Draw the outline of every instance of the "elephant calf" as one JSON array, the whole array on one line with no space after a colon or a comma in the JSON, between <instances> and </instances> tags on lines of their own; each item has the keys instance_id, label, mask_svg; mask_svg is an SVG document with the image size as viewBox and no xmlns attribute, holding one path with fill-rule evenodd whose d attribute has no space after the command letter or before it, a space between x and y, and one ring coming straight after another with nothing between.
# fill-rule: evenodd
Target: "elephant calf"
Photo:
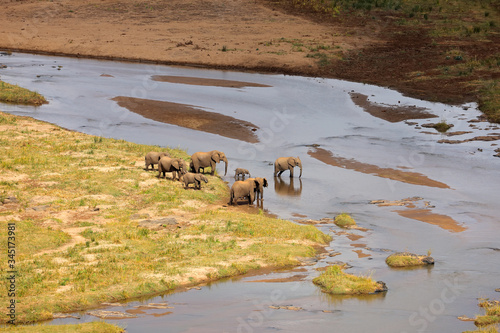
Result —
<instances>
[{"instance_id":1,"label":"elephant calf","mask_svg":"<svg viewBox=\"0 0 500 333\"><path fill-rule=\"evenodd\" d=\"M151 169L154 170L154 165L158 164L158 163L161 158L162 157L166 156L169 157L169 154L166 152L148 152L145 156L145 170L149 170L149 166L151 165Z\"/></svg>"},{"instance_id":2,"label":"elephant calf","mask_svg":"<svg viewBox=\"0 0 500 333\"><path fill-rule=\"evenodd\" d=\"M180 177L180 181L184 183L184 187L187 188L189 184L194 184L194 188L197 189L201 189L201 181L204 181L205 183L209 183L208 182L207 178L203 175L201 174L197 174L189 172L184 174Z\"/></svg>"},{"instance_id":3,"label":"elephant calf","mask_svg":"<svg viewBox=\"0 0 500 333\"><path fill-rule=\"evenodd\" d=\"M240 175L244 178L247 173L250 178L251 176L248 170L246 169L241 168L237 168L236 170L235 168L235 179L237 179L241 176Z\"/></svg>"}]
</instances>

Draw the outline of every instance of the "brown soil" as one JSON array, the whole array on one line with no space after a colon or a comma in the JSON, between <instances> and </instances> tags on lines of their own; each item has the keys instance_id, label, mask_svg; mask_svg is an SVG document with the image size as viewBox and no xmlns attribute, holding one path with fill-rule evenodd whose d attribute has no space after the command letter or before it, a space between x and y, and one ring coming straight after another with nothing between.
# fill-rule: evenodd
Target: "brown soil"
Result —
<instances>
[{"instance_id":1,"label":"brown soil","mask_svg":"<svg viewBox=\"0 0 500 333\"><path fill-rule=\"evenodd\" d=\"M355 104L363 108L364 111L375 117L391 122L399 122L404 120L417 119L424 119L438 117L430 113L425 112L425 108L413 106L403 106L379 104L369 101L368 96L362 94L350 92L351 98Z\"/></svg>"},{"instance_id":2,"label":"brown soil","mask_svg":"<svg viewBox=\"0 0 500 333\"><path fill-rule=\"evenodd\" d=\"M390 168L383 168L373 165L360 162L353 159L349 159L333 155L333 153L327 150L320 148L315 148L308 151L308 154L312 157L317 159L327 164L338 167L349 169L368 174L372 174L377 176L411 184L442 188L449 188L449 186L441 182L433 180L420 173L398 170Z\"/></svg>"},{"instance_id":3,"label":"brown soil","mask_svg":"<svg viewBox=\"0 0 500 333\"><path fill-rule=\"evenodd\" d=\"M452 103L459 103L476 100L475 91L467 84L477 79L495 78L495 74L479 72L464 76L441 77L438 68L455 64L453 60L443 56L451 50L458 49L472 58L480 59L500 51L500 34L492 34L486 39L429 37L427 30L432 24L416 26L397 24L404 13L384 12L370 12L370 16L347 15L335 20L322 20L303 12L275 7L273 2L265 0L184 0L131 2L120 0L62 0L48 1L26 0L3 2L0 14L0 48L5 49L72 56L139 61L169 64L204 66L214 68L241 69L339 78L394 88L406 94L423 99ZM319 52L326 55L329 64L321 64L316 55L319 46L327 46Z\"/></svg>"},{"instance_id":4,"label":"brown soil","mask_svg":"<svg viewBox=\"0 0 500 333\"><path fill-rule=\"evenodd\" d=\"M250 87L272 87L270 86L261 84L246 82L228 80L214 79L201 78L195 77L171 76L166 76L156 75L151 78L155 81L175 83L193 85L210 86L225 87L237 88Z\"/></svg>"},{"instance_id":5,"label":"brown soil","mask_svg":"<svg viewBox=\"0 0 500 333\"><path fill-rule=\"evenodd\" d=\"M450 217L445 215L432 213L430 209L410 209L408 210L397 210L396 212L401 216L420 221L438 226L445 230L452 232L461 232L467 230L467 228L463 226L456 221Z\"/></svg>"},{"instance_id":6,"label":"brown soil","mask_svg":"<svg viewBox=\"0 0 500 333\"><path fill-rule=\"evenodd\" d=\"M260 142L254 132L258 127L251 123L228 116L213 112L209 112L201 110L194 106L169 102L151 100L120 96L112 99L121 106L150 119L188 128L215 134L252 143Z\"/></svg>"}]
</instances>

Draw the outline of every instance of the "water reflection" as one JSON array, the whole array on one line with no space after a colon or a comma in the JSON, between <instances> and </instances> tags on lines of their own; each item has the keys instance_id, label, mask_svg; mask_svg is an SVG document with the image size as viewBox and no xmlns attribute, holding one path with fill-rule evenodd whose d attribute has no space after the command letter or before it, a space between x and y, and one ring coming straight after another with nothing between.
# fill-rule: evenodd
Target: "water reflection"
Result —
<instances>
[{"instance_id":1,"label":"water reflection","mask_svg":"<svg viewBox=\"0 0 500 333\"><path fill-rule=\"evenodd\" d=\"M299 177L298 179L299 185L298 183L298 188L295 188L295 184L294 183L295 181L293 177L288 179L291 181L289 183L281 178L282 177L274 177L274 187L275 191L278 195L287 196L300 196L302 191L302 181Z\"/></svg>"}]
</instances>

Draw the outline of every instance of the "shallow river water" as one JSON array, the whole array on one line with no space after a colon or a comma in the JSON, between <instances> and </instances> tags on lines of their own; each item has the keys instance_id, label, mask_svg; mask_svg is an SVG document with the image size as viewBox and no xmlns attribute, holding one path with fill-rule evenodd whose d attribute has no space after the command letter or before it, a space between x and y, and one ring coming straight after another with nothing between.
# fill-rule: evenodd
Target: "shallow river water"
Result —
<instances>
[{"instance_id":1,"label":"shallow river water","mask_svg":"<svg viewBox=\"0 0 500 333\"><path fill-rule=\"evenodd\" d=\"M473 122L480 114L475 105L452 106L413 99L384 88L339 80L223 71L18 54L0 56L0 63L8 66L0 71L1 79L39 92L51 102L38 108L0 104L0 110L51 122L72 130L146 144L185 148L189 154L216 149L224 151L229 160L228 175L222 178L231 184L236 166L249 169L253 176L267 177L270 186L265 189L263 208L270 213L290 220L332 218L342 212L350 213L362 229L347 234L333 224L320 225L321 230L332 235L333 240L327 250L340 255L325 258L303 269L236 278L181 292L145 300L135 300L122 307L111 307L105 310L129 310L140 304L167 302L173 309L142 309L136 319L110 320L126 327L128 332L305 332L458 332L475 328L473 323L458 320L457 316L478 314L477 297L500 298L495 288L500 288L500 193L500 158L493 157L496 141L471 141L458 144L437 143L440 139L461 140L500 133L500 129L486 122ZM111 98L123 96L186 104L249 122L257 127L258 143L252 143L151 120L119 106ZM387 293L362 297L331 296L321 293L311 280L320 273L315 269L336 261L345 262L353 266L347 273L372 274L374 279L384 281L389 289ZM370 106L393 108L421 108L437 118L390 122L372 115L356 101L355 95L368 97ZM406 251L423 254L431 250L436 263L434 267L408 270L390 269L384 259L393 251ZM179 76L258 83L267 86L220 87L152 81L154 75ZM300 156L303 164L303 178L288 178L288 172L274 180L272 162L279 156ZM449 131L470 133L447 137L421 125L442 120L455 126ZM402 206L382 206L371 204L372 200L399 200L415 198ZM100 319L83 314L80 319L57 319L48 324L91 321ZM288 282L268 281L300 275ZM301 307L298 312L278 306ZM387 178L387 172L404 176ZM425 178L432 183L419 182Z\"/></svg>"}]
</instances>

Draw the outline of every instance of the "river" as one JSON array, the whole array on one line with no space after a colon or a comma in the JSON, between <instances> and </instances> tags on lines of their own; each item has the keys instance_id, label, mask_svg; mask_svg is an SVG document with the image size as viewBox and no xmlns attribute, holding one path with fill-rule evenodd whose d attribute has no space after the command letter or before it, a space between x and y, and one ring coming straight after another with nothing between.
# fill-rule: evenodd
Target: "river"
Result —
<instances>
[{"instance_id":1,"label":"river","mask_svg":"<svg viewBox=\"0 0 500 333\"><path fill-rule=\"evenodd\" d=\"M481 312L476 303L478 297L498 298L500 267L500 193L500 158L494 157L495 141L472 140L457 144L439 143L438 140L462 140L499 135L500 129L496 125L476 120L480 113L474 104L454 106L413 99L386 88L332 79L224 71L145 64L66 58L14 53L0 56L0 63L8 66L0 70L1 80L41 92L51 103L38 107L0 105L0 110L49 122L75 131L139 143L184 148L190 153L216 149L224 151L229 160L228 175L222 178L231 184L235 167L248 168L253 176L266 177L270 183L264 194L263 209L280 217L293 220L331 218L342 212L350 213L362 229L347 234L333 224L317 226L334 237L328 249L341 254L323 259L301 271L287 271L237 278L147 300L134 300L124 307L108 308L121 311L152 302L169 302L173 310L143 310L136 319L108 320L125 326L128 332L156 331L171 332L325 332L454 332L474 329L473 323L457 320L462 314L471 317ZM149 119L120 106L111 98L123 96L189 105L205 111L225 115L254 124L259 142L253 143ZM372 274L374 279L384 281L390 290L385 294L362 297L329 296L320 292L311 280L320 273L316 269L336 261L345 262L353 266L347 272L357 274ZM395 250L425 254L429 249L437 263L433 267L408 270L390 269L384 259ZM304 173L299 180L297 167L292 181L286 173L274 180L272 162L279 156L300 156ZM155 81L152 76L186 77L253 83L236 87ZM392 110L426 111L430 117L394 122L385 120L379 115ZM452 125L456 136L448 136L420 125L442 121ZM373 205L372 200L395 201L412 197L398 206ZM83 314L80 320L58 319L49 324L100 320ZM268 305L301 307L299 311L272 308ZM295 275L301 276L288 282L268 281ZM376 117L367 111L380 110Z\"/></svg>"}]
</instances>

